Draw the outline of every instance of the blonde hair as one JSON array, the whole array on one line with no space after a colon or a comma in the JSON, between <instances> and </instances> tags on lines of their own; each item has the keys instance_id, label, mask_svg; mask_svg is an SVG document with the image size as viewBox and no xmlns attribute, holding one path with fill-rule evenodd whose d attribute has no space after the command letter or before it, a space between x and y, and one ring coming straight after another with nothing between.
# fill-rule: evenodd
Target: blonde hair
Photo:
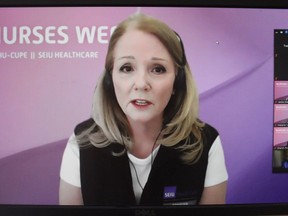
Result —
<instances>
[{"instance_id":1,"label":"blonde hair","mask_svg":"<svg viewBox=\"0 0 288 216\"><path fill-rule=\"evenodd\" d=\"M132 144L129 136L131 129L127 119L116 99L112 79L112 73L114 62L114 49L120 37L129 29L136 29L155 35L167 49L175 63L175 67L177 68L176 77L174 85L174 93L164 111L164 126L157 143L169 147L175 147L182 140L185 144L177 146L183 153L182 160L187 163L193 163L197 161L203 150L203 143L201 129L205 124L198 119L198 95L191 71L186 59L181 39L171 28L164 23L152 17L139 13L132 15L118 25L113 33L109 42L108 50L105 63L105 69L98 82L94 93L92 117L96 123L90 127L77 137L79 143L86 143L87 141L96 147L104 147L114 143L119 143L125 145L125 149L129 149ZM193 140L190 139L191 133L194 135ZM177 80L178 75L180 77L178 81ZM182 82L177 85L176 82Z\"/></svg>"}]
</instances>

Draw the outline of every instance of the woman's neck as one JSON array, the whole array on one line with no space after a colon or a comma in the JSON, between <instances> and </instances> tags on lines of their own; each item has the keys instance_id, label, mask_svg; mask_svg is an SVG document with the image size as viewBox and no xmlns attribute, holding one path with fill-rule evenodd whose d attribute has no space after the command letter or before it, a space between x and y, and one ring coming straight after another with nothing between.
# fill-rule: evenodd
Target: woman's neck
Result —
<instances>
[{"instance_id":1,"label":"woman's neck","mask_svg":"<svg viewBox=\"0 0 288 216\"><path fill-rule=\"evenodd\" d=\"M162 123L146 124L137 123L133 122L130 122L130 124L132 132L132 140L133 144L131 150L130 148L130 153L139 158L144 158L148 157L157 146L156 142L159 137L162 127Z\"/></svg>"}]
</instances>

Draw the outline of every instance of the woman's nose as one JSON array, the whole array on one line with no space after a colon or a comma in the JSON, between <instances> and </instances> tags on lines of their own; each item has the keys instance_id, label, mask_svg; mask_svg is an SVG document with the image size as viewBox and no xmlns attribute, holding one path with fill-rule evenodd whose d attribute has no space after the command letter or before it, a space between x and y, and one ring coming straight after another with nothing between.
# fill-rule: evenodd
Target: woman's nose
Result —
<instances>
[{"instance_id":1,"label":"woman's nose","mask_svg":"<svg viewBox=\"0 0 288 216\"><path fill-rule=\"evenodd\" d=\"M150 80L148 75L147 72L143 71L140 72L135 75L134 88L136 90L142 90L147 91L151 89L150 81L148 80Z\"/></svg>"}]
</instances>

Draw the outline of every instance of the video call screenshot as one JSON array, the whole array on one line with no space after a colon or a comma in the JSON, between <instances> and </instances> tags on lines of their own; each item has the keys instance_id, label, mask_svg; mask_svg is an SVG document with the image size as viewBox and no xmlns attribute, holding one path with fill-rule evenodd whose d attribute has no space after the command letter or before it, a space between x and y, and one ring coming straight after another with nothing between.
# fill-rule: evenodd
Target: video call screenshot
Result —
<instances>
[{"instance_id":1,"label":"video call screenshot","mask_svg":"<svg viewBox=\"0 0 288 216\"><path fill-rule=\"evenodd\" d=\"M288 10L268 9L177 7L114 7L0 7L0 193L0 205L18 204L23 205L59 205L59 196L60 167L64 149L77 124L91 117L93 95L96 84L104 68L109 39L119 22L134 13L139 12L152 16L166 23L180 35L199 96L199 118L217 128L220 135L228 174L226 204L288 203L288 65Z\"/></svg>"}]
</instances>

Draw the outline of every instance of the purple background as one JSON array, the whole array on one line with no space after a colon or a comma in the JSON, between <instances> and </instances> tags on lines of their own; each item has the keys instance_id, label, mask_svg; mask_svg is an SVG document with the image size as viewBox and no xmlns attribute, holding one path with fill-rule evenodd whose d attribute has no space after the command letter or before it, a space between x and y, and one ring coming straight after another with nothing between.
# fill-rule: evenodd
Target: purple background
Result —
<instances>
[{"instance_id":1,"label":"purple background","mask_svg":"<svg viewBox=\"0 0 288 216\"><path fill-rule=\"evenodd\" d=\"M0 27L18 25L68 25L71 41L65 45L7 45L0 43L1 51L13 51L86 50L99 51L99 59L78 59L15 60L9 61L0 59L0 109L1 113L0 132L0 203L49 204L56 204L61 156L66 141L76 124L89 116L91 109L91 99L98 74L102 72L106 49L106 45L92 44L77 44L72 30L75 25L85 26L100 25L113 26L128 15L138 10L163 20L179 33L184 43L187 57L197 84L200 97L200 114L201 118L216 127L221 135L229 176L227 204L256 203L269 203L288 202L288 174L272 174L273 120L273 28L288 28L288 11L282 10L251 9L181 8L146 8L75 8L47 9L33 8L19 9L0 8Z\"/></svg>"}]
</instances>

